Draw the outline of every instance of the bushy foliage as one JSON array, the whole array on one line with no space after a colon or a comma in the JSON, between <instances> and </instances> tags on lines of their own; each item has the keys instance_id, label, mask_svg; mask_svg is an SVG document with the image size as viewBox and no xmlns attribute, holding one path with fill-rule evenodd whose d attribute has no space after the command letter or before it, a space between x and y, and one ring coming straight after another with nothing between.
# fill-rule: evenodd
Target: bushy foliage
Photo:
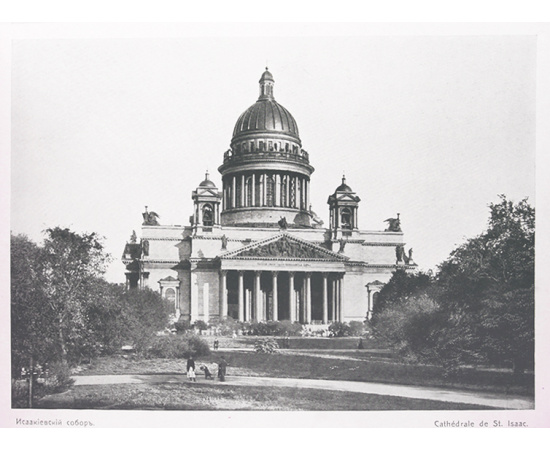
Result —
<instances>
[{"instance_id":1,"label":"bushy foliage","mask_svg":"<svg viewBox=\"0 0 550 450\"><path fill-rule=\"evenodd\" d=\"M207 323L205 321L201 320L197 320L193 323L192 327L197 330L202 331L206 330L209 328Z\"/></svg>"},{"instance_id":2,"label":"bushy foliage","mask_svg":"<svg viewBox=\"0 0 550 450\"><path fill-rule=\"evenodd\" d=\"M302 325L297 322L292 323L291 321L286 320L284 321L278 321L256 322L246 323L242 324L244 334L259 336L297 336L301 334L302 330Z\"/></svg>"},{"instance_id":3,"label":"bushy foliage","mask_svg":"<svg viewBox=\"0 0 550 450\"><path fill-rule=\"evenodd\" d=\"M340 337L349 336L351 330L350 326L346 323L342 322L332 322L329 326L329 330L330 336L335 337Z\"/></svg>"},{"instance_id":4,"label":"bushy foliage","mask_svg":"<svg viewBox=\"0 0 550 450\"><path fill-rule=\"evenodd\" d=\"M148 348L143 353L146 358L187 358L190 356L196 357L207 356L211 353L207 342L198 336L194 335L168 335L164 336L157 336L152 339Z\"/></svg>"},{"instance_id":5,"label":"bushy foliage","mask_svg":"<svg viewBox=\"0 0 550 450\"><path fill-rule=\"evenodd\" d=\"M190 323L191 322L182 318L184 317L180 317L180 318L174 325L175 328L178 333L185 333L192 329L192 327Z\"/></svg>"},{"instance_id":6,"label":"bushy foliage","mask_svg":"<svg viewBox=\"0 0 550 450\"><path fill-rule=\"evenodd\" d=\"M484 308L480 320L480 331L483 337L481 349L490 362L511 361L515 372L520 374L525 368L534 368L534 288L513 290L502 295L494 296L484 301Z\"/></svg>"},{"instance_id":7,"label":"bushy foliage","mask_svg":"<svg viewBox=\"0 0 550 450\"><path fill-rule=\"evenodd\" d=\"M516 204L502 196L499 203L490 205L490 217L487 231L467 241L452 252L449 258L439 266L439 271L435 279L421 274L416 275L397 270L380 293L372 322L376 335L392 345L410 359L441 364L450 372L456 370L461 364L481 361L502 365L508 363L519 373L527 367L533 367L534 351L534 209L524 200Z\"/></svg>"},{"instance_id":8,"label":"bushy foliage","mask_svg":"<svg viewBox=\"0 0 550 450\"><path fill-rule=\"evenodd\" d=\"M279 350L279 345L274 339L268 338L266 339L260 339L256 340L254 344L254 348L257 353L264 353L268 354L277 353Z\"/></svg>"},{"instance_id":9,"label":"bushy foliage","mask_svg":"<svg viewBox=\"0 0 550 450\"><path fill-rule=\"evenodd\" d=\"M349 335L352 336L364 336L366 333L368 329L367 325L363 322L357 321L350 321L349 324Z\"/></svg>"},{"instance_id":10,"label":"bushy foliage","mask_svg":"<svg viewBox=\"0 0 550 450\"><path fill-rule=\"evenodd\" d=\"M47 395L55 393L63 392L72 387L75 381L71 376L71 371L67 363L63 362L57 362L51 364L49 367L43 383L39 385L39 389L37 389L38 395Z\"/></svg>"}]
</instances>

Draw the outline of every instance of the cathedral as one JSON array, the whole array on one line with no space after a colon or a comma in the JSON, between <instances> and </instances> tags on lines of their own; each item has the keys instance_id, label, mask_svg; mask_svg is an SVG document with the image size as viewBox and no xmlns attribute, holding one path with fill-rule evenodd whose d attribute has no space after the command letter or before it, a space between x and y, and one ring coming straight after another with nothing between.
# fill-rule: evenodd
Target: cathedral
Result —
<instances>
[{"instance_id":1,"label":"cathedral","mask_svg":"<svg viewBox=\"0 0 550 450\"><path fill-rule=\"evenodd\" d=\"M122 260L126 268L127 288L152 288L173 302L177 319L192 321L231 317L239 321L288 320L304 324L323 325L335 321L362 321L371 316L378 292L397 269L414 270L416 266L412 258L412 249L406 254L399 217L388 219L388 227L382 231L360 230L358 222L359 195L347 184L345 177L328 197L329 221L326 227L310 207L310 179L314 171L308 153L303 148L295 118L274 99L274 78L267 68L259 81L259 99L237 119L230 145L218 170L223 178L220 188L206 175L191 194L193 213L187 226L161 225L156 213L145 208L140 239L134 232L125 247Z\"/></svg>"}]
</instances>

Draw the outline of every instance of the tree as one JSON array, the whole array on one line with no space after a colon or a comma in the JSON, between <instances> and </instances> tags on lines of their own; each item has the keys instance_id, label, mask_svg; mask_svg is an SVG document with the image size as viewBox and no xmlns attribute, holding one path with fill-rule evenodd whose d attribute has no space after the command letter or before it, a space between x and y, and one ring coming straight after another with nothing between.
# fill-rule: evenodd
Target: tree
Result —
<instances>
[{"instance_id":1,"label":"tree","mask_svg":"<svg viewBox=\"0 0 550 450\"><path fill-rule=\"evenodd\" d=\"M41 283L40 272L36 262L40 260L41 249L24 235L11 235L11 313L12 377L19 377L22 367L26 367L32 371L33 364L43 364L54 357L52 343L54 334L53 317L52 311L44 307L47 299Z\"/></svg>"},{"instance_id":2,"label":"tree","mask_svg":"<svg viewBox=\"0 0 550 450\"><path fill-rule=\"evenodd\" d=\"M527 368L532 368L534 364L534 288L528 289L518 289L485 300L482 314L480 320L483 346L481 348L489 361L499 363L510 360L515 374L520 374Z\"/></svg>"},{"instance_id":3,"label":"tree","mask_svg":"<svg viewBox=\"0 0 550 450\"><path fill-rule=\"evenodd\" d=\"M429 274L423 272L413 273L409 273L403 270L396 270L393 274L390 280L383 287L378 294L377 300L374 305L374 312L380 312L391 305L395 305L405 300L412 295L418 295L418 293L426 290L432 286L433 280Z\"/></svg>"},{"instance_id":4,"label":"tree","mask_svg":"<svg viewBox=\"0 0 550 450\"><path fill-rule=\"evenodd\" d=\"M534 264L535 212L525 199L516 204L500 195L500 202L489 205L490 215L486 231L468 240L452 252L448 259L439 266L439 271L435 279L422 274L409 274L398 270L380 292L373 319L376 334L404 353L419 359L441 364L451 371L463 363L484 361L500 364L512 362L515 371L520 372L534 362Z\"/></svg>"},{"instance_id":5,"label":"tree","mask_svg":"<svg viewBox=\"0 0 550 450\"><path fill-rule=\"evenodd\" d=\"M41 255L41 272L47 305L54 316L58 344L62 361L66 362L71 352L86 332L86 319L85 312L86 304L90 299L89 293L98 279L105 271L105 265L109 258L104 252L100 237L96 233L86 234L79 234L66 229L57 227L45 230L46 237Z\"/></svg>"},{"instance_id":6,"label":"tree","mask_svg":"<svg viewBox=\"0 0 550 450\"><path fill-rule=\"evenodd\" d=\"M452 307L460 307L478 311L483 308L483 300L489 296L521 288L526 289L534 285L534 250L535 228L535 212L525 199L515 204L501 194L499 203L490 204L490 216L487 231L478 236L468 240L462 245L453 251L448 259L439 266L438 285L446 290L446 302Z\"/></svg>"}]
</instances>

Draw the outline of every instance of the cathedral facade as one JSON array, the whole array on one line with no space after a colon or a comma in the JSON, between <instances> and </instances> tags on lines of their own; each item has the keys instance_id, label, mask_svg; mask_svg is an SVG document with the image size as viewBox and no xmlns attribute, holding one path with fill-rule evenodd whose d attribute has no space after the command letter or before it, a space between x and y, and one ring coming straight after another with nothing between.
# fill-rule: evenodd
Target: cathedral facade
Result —
<instances>
[{"instance_id":1,"label":"cathedral facade","mask_svg":"<svg viewBox=\"0 0 550 450\"><path fill-rule=\"evenodd\" d=\"M406 255L399 217L389 220L385 231L365 231L358 228L359 197L343 178L341 184L328 196L329 222L326 227L310 207L310 179L314 171L307 152L303 149L296 122L291 114L273 98L274 78L267 68L259 81L260 93L258 100L239 117L234 128L229 150L224 153L221 167L222 185L219 189L209 178L208 172L192 194L193 212L188 226L168 226L159 224L156 213L144 210L140 239L134 233L125 247L122 260L126 267L127 288L150 288L159 290L162 296L173 301L177 318L192 321L229 317L241 321L291 320L306 324L327 324L333 321L361 321L371 316L377 293L396 269L415 270L411 249Z\"/></svg>"}]
</instances>

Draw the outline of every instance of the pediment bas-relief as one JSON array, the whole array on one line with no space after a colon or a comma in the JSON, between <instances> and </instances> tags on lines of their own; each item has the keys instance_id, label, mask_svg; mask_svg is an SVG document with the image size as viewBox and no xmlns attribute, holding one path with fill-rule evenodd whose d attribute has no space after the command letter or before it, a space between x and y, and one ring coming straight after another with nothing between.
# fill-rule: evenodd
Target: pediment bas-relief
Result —
<instances>
[{"instance_id":1,"label":"pediment bas-relief","mask_svg":"<svg viewBox=\"0 0 550 450\"><path fill-rule=\"evenodd\" d=\"M334 260L338 258L312 246L307 244L291 240L285 237L269 243L245 250L234 255L234 257L251 257L274 258L288 258L313 259Z\"/></svg>"}]
</instances>

